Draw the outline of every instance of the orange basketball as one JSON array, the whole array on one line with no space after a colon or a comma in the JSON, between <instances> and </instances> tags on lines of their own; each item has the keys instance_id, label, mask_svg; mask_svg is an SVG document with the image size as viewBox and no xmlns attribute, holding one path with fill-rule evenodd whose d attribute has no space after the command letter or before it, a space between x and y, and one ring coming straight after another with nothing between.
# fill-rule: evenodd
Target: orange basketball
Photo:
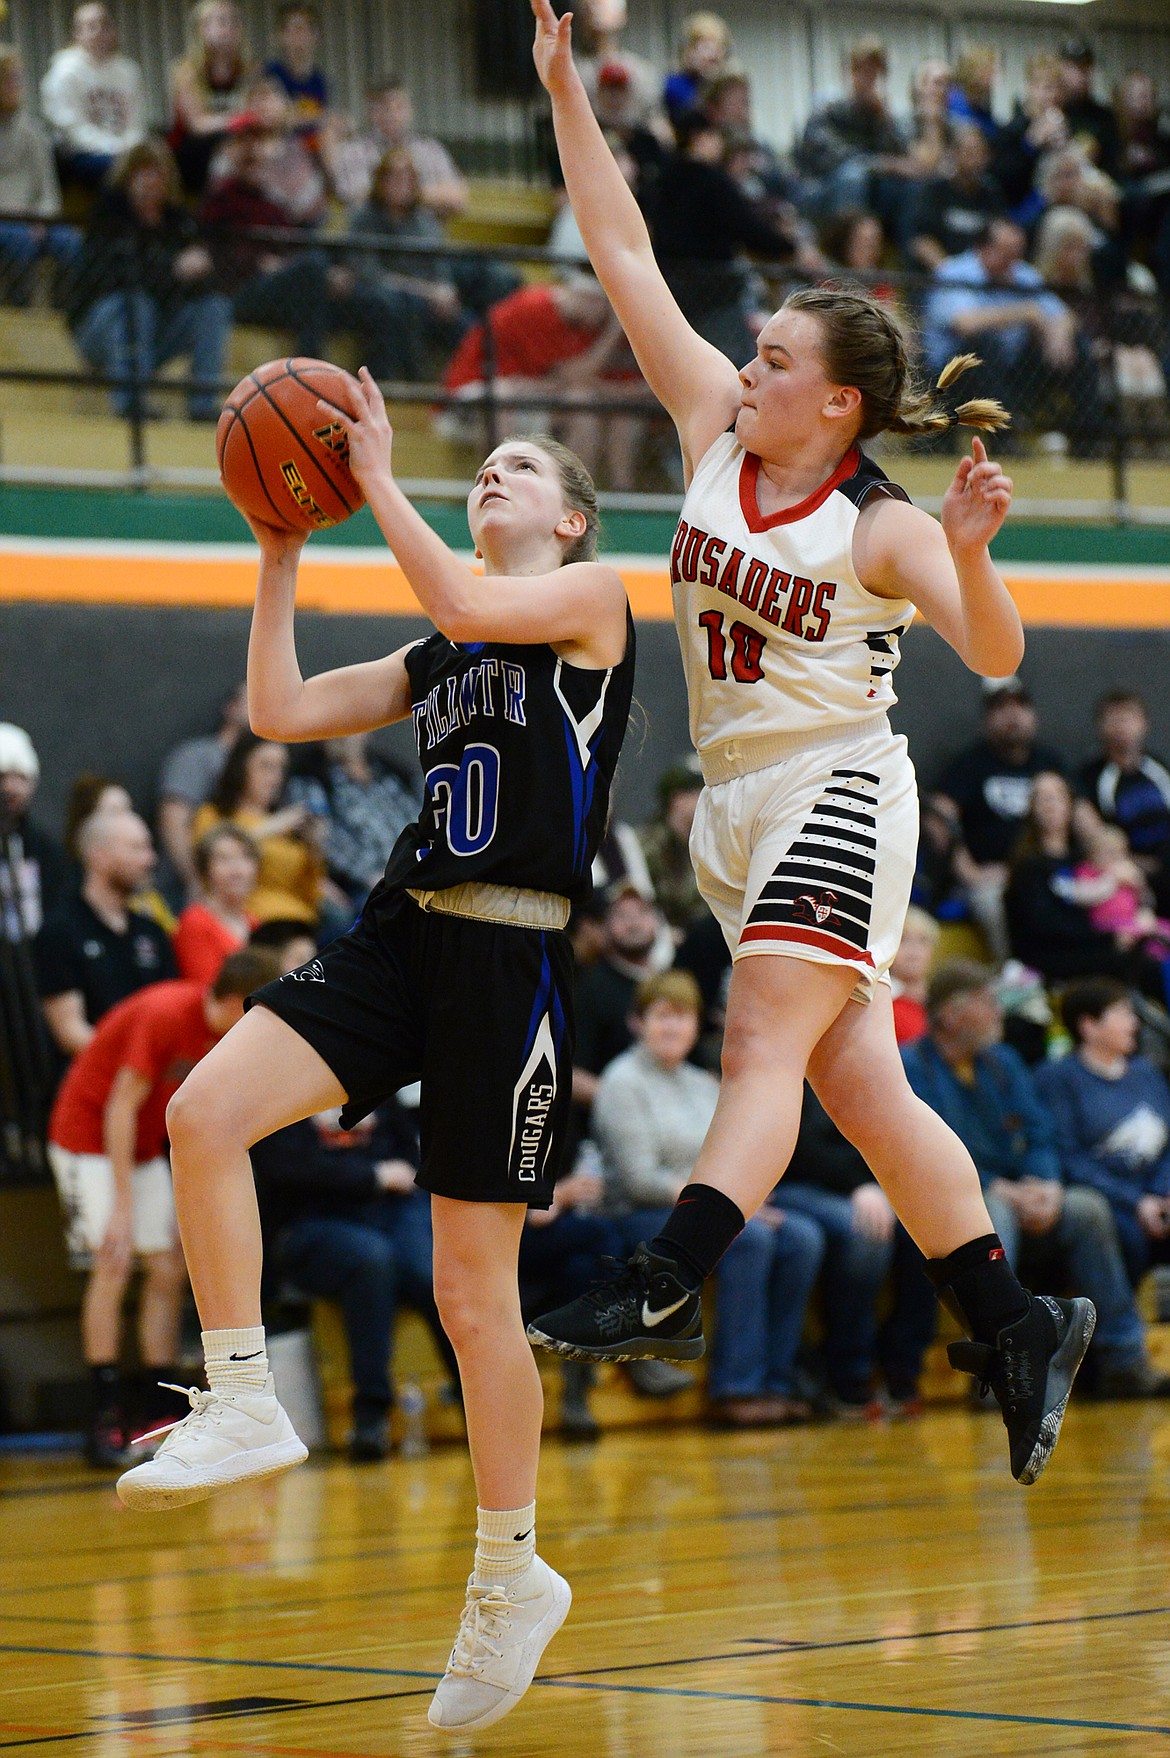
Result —
<instances>
[{"instance_id":1,"label":"orange basketball","mask_svg":"<svg viewBox=\"0 0 1170 1758\"><path fill-rule=\"evenodd\" d=\"M225 492L241 511L271 525L310 531L341 523L364 504L364 494L349 470L348 438L342 425L318 406L319 400L348 415L348 400L337 401L341 385L357 389L357 381L344 370L318 359L294 358L268 362L249 374L232 391L219 418L216 437L217 458Z\"/></svg>"}]
</instances>

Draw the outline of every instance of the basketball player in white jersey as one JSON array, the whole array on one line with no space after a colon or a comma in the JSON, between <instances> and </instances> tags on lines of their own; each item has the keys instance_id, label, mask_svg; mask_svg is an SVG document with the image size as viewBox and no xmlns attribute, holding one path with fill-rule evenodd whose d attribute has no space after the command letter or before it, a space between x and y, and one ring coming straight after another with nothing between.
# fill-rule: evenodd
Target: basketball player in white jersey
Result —
<instances>
[{"instance_id":1,"label":"basketball player in white jersey","mask_svg":"<svg viewBox=\"0 0 1170 1758\"><path fill-rule=\"evenodd\" d=\"M951 1346L951 1361L994 1389L1008 1429L1013 1476L1032 1484L1047 1464L1096 1317L1090 1301L1034 1298L1018 1283L993 1230L972 1159L953 1132L910 1091L896 1046L888 975L909 899L917 842L917 789L905 742L887 722L900 635L918 610L976 673L1010 675L1024 651L1020 617L987 551L1009 508L1012 486L976 438L944 498L941 524L914 506L858 448L879 432L934 433L958 420L993 430L1008 418L994 402L965 403L954 417L913 387L903 334L883 306L862 294L821 289L796 292L760 331L757 356L741 370L689 328L656 263L644 221L603 139L571 57L571 16L557 21L548 0L534 0L536 68L550 95L565 184L590 257L650 385L677 425L688 486L671 560L674 605L690 701L690 725L706 781L690 843L702 892L723 927L733 955L719 1105L690 1182L661 1233L614 1279L528 1327L532 1340L579 1359L694 1358L702 1353L700 1284L785 1170L795 1141L806 1074L828 1114L864 1156L926 1260L932 1281L971 1339ZM940 378L940 391L969 363L957 361Z\"/></svg>"}]
</instances>

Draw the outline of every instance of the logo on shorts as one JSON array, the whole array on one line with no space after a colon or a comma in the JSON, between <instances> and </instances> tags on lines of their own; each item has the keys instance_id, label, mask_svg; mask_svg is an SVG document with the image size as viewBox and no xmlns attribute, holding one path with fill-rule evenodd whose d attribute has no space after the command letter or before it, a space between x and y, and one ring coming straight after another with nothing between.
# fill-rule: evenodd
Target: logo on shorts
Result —
<instances>
[{"instance_id":1,"label":"logo on shorts","mask_svg":"<svg viewBox=\"0 0 1170 1758\"><path fill-rule=\"evenodd\" d=\"M556 1056L550 1019L546 1012L540 1023L530 1052L514 1091L513 1126L508 1165L509 1178L522 1183L536 1183L542 1177L551 1144L549 1119L557 1094Z\"/></svg>"},{"instance_id":2,"label":"logo on shorts","mask_svg":"<svg viewBox=\"0 0 1170 1758\"><path fill-rule=\"evenodd\" d=\"M798 895L793 901L792 912L795 919L807 921L819 927L832 920L833 912L838 900L836 893L831 890L825 890L815 894L807 893Z\"/></svg>"},{"instance_id":3,"label":"logo on shorts","mask_svg":"<svg viewBox=\"0 0 1170 1758\"><path fill-rule=\"evenodd\" d=\"M326 979L322 963L319 958L315 958L306 965L297 970L286 974L295 981L324 983Z\"/></svg>"}]
</instances>

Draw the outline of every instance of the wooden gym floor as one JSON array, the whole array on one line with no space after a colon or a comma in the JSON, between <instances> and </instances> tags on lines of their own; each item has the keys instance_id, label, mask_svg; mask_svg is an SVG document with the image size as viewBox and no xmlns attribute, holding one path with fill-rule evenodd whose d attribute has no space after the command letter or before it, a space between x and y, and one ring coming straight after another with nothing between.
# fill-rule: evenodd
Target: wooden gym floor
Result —
<instances>
[{"instance_id":1,"label":"wooden gym floor","mask_svg":"<svg viewBox=\"0 0 1170 1758\"><path fill-rule=\"evenodd\" d=\"M580 1449L546 1441L538 1532L542 1551L574 1584L575 1607L521 1707L474 1742L441 1737L424 1720L428 1697L451 1640L469 1562L470 1474L461 1447L362 1470L332 1461L170 1516L131 1516L108 1486L72 1463L6 1460L0 1468L0 1752L119 1758L215 1753L304 1758L486 1753L537 1758L754 1758L762 1754L1000 1758L1034 1753L1142 1758L1170 1749L1170 1409L1136 1405L1074 1408L1049 1475L1028 1492L1009 1481L999 1419L952 1406L915 1422L729 1437L693 1429L627 1430Z\"/></svg>"}]
</instances>

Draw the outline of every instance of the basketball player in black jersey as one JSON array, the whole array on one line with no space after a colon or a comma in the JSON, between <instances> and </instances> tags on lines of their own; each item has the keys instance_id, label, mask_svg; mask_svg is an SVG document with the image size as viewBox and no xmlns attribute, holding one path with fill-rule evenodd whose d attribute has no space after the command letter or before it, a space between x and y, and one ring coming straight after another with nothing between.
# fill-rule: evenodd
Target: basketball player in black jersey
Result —
<instances>
[{"instance_id":1,"label":"basketball player in black jersey","mask_svg":"<svg viewBox=\"0 0 1170 1758\"><path fill-rule=\"evenodd\" d=\"M457 1641L429 1712L435 1726L466 1732L505 1715L528 1687L541 1652L568 1612L570 1589L534 1552L535 1488L542 1410L541 1385L521 1319L515 1265L527 1207L549 1207L569 1108L573 1042L570 950L564 932L572 903L586 896L632 696L635 637L623 586L615 570L596 561L597 497L578 459L551 440L507 440L481 467L468 500L469 525L486 567L482 578L450 551L403 496L392 475L392 434L379 390L364 370L348 429L351 467L436 633L383 659L303 680L294 647L293 609L301 535L254 525L262 557L247 667L251 725L264 736L301 741L350 734L412 716L427 795L418 822L405 830L356 926L309 963L256 993L249 1014L182 1086L168 1117L180 1228L202 1325L209 1393L191 1392L192 1409L149 1462L123 1475L118 1492L130 1506L168 1508L298 1463L306 1453L276 1398L268 1370L259 1302L261 1242L247 1147L293 1121L340 1104L343 1123L356 1121L404 1084L421 1078L422 1186L432 1192L435 1292L444 1326L458 1356L479 1505L476 1560Z\"/></svg>"}]
</instances>

